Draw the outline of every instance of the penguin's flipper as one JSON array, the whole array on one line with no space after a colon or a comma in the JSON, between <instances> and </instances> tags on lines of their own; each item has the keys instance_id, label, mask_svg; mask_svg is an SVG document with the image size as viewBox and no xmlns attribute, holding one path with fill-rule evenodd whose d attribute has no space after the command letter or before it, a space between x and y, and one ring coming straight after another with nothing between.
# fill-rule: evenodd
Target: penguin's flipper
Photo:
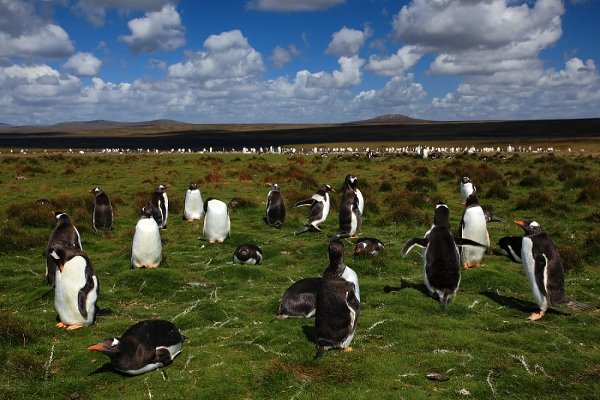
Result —
<instances>
[{"instance_id":1,"label":"penguin's flipper","mask_svg":"<svg viewBox=\"0 0 600 400\"><path fill-rule=\"evenodd\" d=\"M455 244L458 246L473 246L486 248L489 247L485 245L475 241L469 239L457 237L454 237Z\"/></svg>"},{"instance_id":2,"label":"penguin's flipper","mask_svg":"<svg viewBox=\"0 0 600 400\"><path fill-rule=\"evenodd\" d=\"M167 366L173 362L174 355L173 358L168 350L168 349L160 347L162 348L156 348L155 358L153 362L156 363L162 363L163 366Z\"/></svg>"},{"instance_id":3,"label":"penguin's flipper","mask_svg":"<svg viewBox=\"0 0 600 400\"><path fill-rule=\"evenodd\" d=\"M309 198L309 199L302 200L294 204L294 207L308 206L312 206L313 205L315 201L313 198Z\"/></svg>"},{"instance_id":4,"label":"penguin's flipper","mask_svg":"<svg viewBox=\"0 0 600 400\"><path fill-rule=\"evenodd\" d=\"M402 256L406 258L407 255L414 246L426 247L428 245L429 239L427 238L411 238L406 242L402 248Z\"/></svg>"}]
</instances>

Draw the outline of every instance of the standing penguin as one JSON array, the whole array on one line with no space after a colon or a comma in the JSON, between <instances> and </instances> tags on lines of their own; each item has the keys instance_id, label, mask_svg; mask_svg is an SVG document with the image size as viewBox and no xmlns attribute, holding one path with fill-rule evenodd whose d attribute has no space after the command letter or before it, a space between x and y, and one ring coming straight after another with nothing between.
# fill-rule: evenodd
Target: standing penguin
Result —
<instances>
[{"instance_id":1,"label":"standing penguin","mask_svg":"<svg viewBox=\"0 0 600 400\"><path fill-rule=\"evenodd\" d=\"M152 208L152 214L158 225L162 229L166 228L167 224L168 216L168 211L169 205L166 190L172 186L169 184L165 185L159 184L155 189L151 196L150 204Z\"/></svg>"},{"instance_id":2,"label":"standing penguin","mask_svg":"<svg viewBox=\"0 0 600 400\"><path fill-rule=\"evenodd\" d=\"M352 351L351 343L355 334L357 324L360 311L360 303L356 295L354 284L346 280L336 276L324 276L321 283L318 288L317 295L317 303L315 317L316 343L317 351L314 358L318 359L322 357L326 351L335 348L339 348L347 352Z\"/></svg>"},{"instance_id":3,"label":"standing penguin","mask_svg":"<svg viewBox=\"0 0 600 400\"><path fill-rule=\"evenodd\" d=\"M88 189L88 192L94 194L93 222L93 226L95 230L112 229L112 225L114 216L112 205L110 200L106 193L101 189L101 188L97 187L92 189Z\"/></svg>"},{"instance_id":4,"label":"standing penguin","mask_svg":"<svg viewBox=\"0 0 600 400\"><path fill-rule=\"evenodd\" d=\"M45 253L46 259L46 265L45 276L48 285L55 286L55 264L50 255L50 249L59 243L67 243L77 249L82 250L80 235L78 231L67 214L62 212L55 212L55 216L56 224L49 238Z\"/></svg>"},{"instance_id":5,"label":"standing penguin","mask_svg":"<svg viewBox=\"0 0 600 400\"><path fill-rule=\"evenodd\" d=\"M257 246L253 244L242 244L237 247L234 252L233 259L234 263L249 264L256 265L261 264L264 257L261 249Z\"/></svg>"},{"instance_id":6,"label":"standing penguin","mask_svg":"<svg viewBox=\"0 0 600 400\"><path fill-rule=\"evenodd\" d=\"M178 330L174 324L165 320L143 320L130 327L118 338L108 338L97 344L87 347L91 351L98 351L108 356L112 367L117 370L129 375L139 375L171 364L173 360L181 351L185 338Z\"/></svg>"},{"instance_id":7,"label":"standing penguin","mask_svg":"<svg viewBox=\"0 0 600 400\"><path fill-rule=\"evenodd\" d=\"M155 268L159 266L162 260L162 245L159 226L152 215L152 207L149 205L142 207L140 214L140 218L137 223L135 228L135 232L133 237L131 262L132 268Z\"/></svg>"},{"instance_id":8,"label":"standing penguin","mask_svg":"<svg viewBox=\"0 0 600 400\"><path fill-rule=\"evenodd\" d=\"M459 231L459 237L471 240L481 244L485 244L486 248L467 246L463 246L461 250L461 262L465 268L469 268L481 265L481 261L487 250L490 246L489 234L487 228L486 218L483 209L478 205L477 191L475 189L467 198L465 208L460 222Z\"/></svg>"},{"instance_id":9,"label":"standing penguin","mask_svg":"<svg viewBox=\"0 0 600 400\"><path fill-rule=\"evenodd\" d=\"M285 220L286 213L284 201L279 187L277 183L273 183L275 184L270 185L270 189L267 198L266 210L266 214L264 218L263 218L266 224L280 229L283 224Z\"/></svg>"},{"instance_id":10,"label":"standing penguin","mask_svg":"<svg viewBox=\"0 0 600 400\"><path fill-rule=\"evenodd\" d=\"M310 206L309 219L309 223L298 232L295 234L300 234L309 231L321 231L319 225L325 221L329 213L330 207L330 203L329 192L336 192L330 185L326 184L321 186L311 198L299 201L293 207Z\"/></svg>"},{"instance_id":11,"label":"standing penguin","mask_svg":"<svg viewBox=\"0 0 600 400\"><path fill-rule=\"evenodd\" d=\"M461 201L464 205L465 204L469 195L473 192L475 188L470 178L466 176L463 176L460 182L460 195Z\"/></svg>"},{"instance_id":12,"label":"standing penguin","mask_svg":"<svg viewBox=\"0 0 600 400\"><path fill-rule=\"evenodd\" d=\"M402 249L402 254L404 258L415 245L425 248L423 254L423 274L424 282L431 295L439 300L441 309L445 310L450 297L455 295L459 287L461 278L460 267L460 255L457 246L472 245L486 247L468 239L454 238L450 232L449 210L446 204L440 202L435 209L433 225L423 238L412 238L405 243Z\"/></svg>"},{"instance_id":13,"label":"standing penguin","mask_svg":"<svg viewBox=\"0 0 600 400\"><path fill-rule=\"evenodd\" d=\"M203 202L201 192L196 182L192 181L189 185L185 195L184 202L184 206L183 219L189 221L197 220L201 219L204 214Z\"/></svg>"},{"instance_id":14,"label":"standing penguin","mask_svg":"<svg viewBox=\"0 0 600 400\"><path fill-rule=\"evenodd\" d=\"M357 177L351 174L346 176L344 184L342 198L340 203L339 216L339 228L337 234L338 237L354 237L360 228L362 223L362 214L359 207L359 199L356 193Z\"/></svg>"},{"instance_id":15,"label":"standing penguin","mask_svg":"<svg viewBox=\"0 0 600 400\"><path fill-rule=\"evenodd\" d=\"M211 243L218 242L222 242L230 236L230 219L227 204L220 200L212 198L208 198L204 204L204 223L203 234L205 239Z\"/></svg>"},{"instance_id":16,"label":"standing penguin","mask_svg":"<svg viewBox=\"0 0 600 400\"><path fill-rule=\"evenodd\" d=\"M72 330L93 324L97 315L98 281L95 271L88 257L79 249L69 243L57 243L50 249L49 253L55 264L55 296L54 303L58 316L57 327Z\"/></svg>"},{"instance_id":17,"label":"standing penguin","mask_svg":"<svg viewBox=\"0 0 600 400\"><path fill-rule=\"evenodd\" d=\"M584 310L590 307L589 305L571 300L566 297L564 290L564 271L561 257L556 247L548 235L536 221L528 220L517 220L514 222L524 230L521 249L521 257L526 275L528 279L534 300L538 304L540 311L531 313L528 319L534 321L542 318L548 308L552 306L565 305L577 310Z\"/></svg>"}]
</instances>

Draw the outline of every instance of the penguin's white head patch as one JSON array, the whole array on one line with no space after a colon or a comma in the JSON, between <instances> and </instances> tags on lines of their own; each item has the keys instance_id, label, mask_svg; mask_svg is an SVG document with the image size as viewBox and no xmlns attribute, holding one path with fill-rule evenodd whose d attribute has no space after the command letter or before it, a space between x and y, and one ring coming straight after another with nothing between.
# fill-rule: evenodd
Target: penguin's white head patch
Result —
<instances>
[{"instance_id":1,"label":"penguin's white head patch","mask_svg":"<svg viewBox=\"0 0 600 400\"><path fill-rule=\"evenodd\" d=\"M439 203L436 205L436 209L441 207L448 208L448 206L444 203Z\"/></svg>"},{"instance_id":2,"label":"penguin's white head patch","mask_svg":"<svg viewBox=\"0 0 600 400\"><path fill-rule=\"evenodd\" d=\"M539 228L540 226L540 224L535 221L532 221L529 226L531 227L529 228Z\"/></svg>"},{"instance_id":3,"label":"penguin's white head patch","mask_svg":"<svg viewBox=\"0 0 600 400\"><path fill-rule=\"evenodd\" d=\"M111 347L115 347L119 345L120 342L119 341L117 338L113 338L112 342L111 343Z\"/></svg>"}]
</instances>

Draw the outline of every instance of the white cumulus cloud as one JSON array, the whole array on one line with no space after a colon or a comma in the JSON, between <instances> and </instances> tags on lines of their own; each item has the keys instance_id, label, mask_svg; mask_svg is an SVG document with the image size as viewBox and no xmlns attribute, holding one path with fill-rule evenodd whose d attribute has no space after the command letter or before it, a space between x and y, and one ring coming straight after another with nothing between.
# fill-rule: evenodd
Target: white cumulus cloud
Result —
<instances>
[{"instance_id":1,"label":"white cumulus cloud","mask_svg":"<svg viewBox=\"0 0 600 400\"><path fill-rule=\"evenodd\" d=\"M92 53L84 52L78 52L69 58L66 63L63 64L63 68L67 69L75 75L80 76L98 76L102 62L96 57Z\"/></svg>"},{"instance_id":2,"label":"white cumulus cloud","mask_svg":"<svg viewBox=\"0 0 600 400\"><path fill-rule=\"evenodd\" d=\"M371 35L371 31L368 27L363 31L344 27L333 34L332 39L325 51L325 54L340 57L351 57L358 54L365 43L366 39Z\"/></svg>"},{"instance_id":3,"label":"white cumulus cloud","mask_svg":"<svg viewBox=\"0 0 600 400\"><path fill-rule=\"evenodd\" d=\"M369 62L365 68L370 71L382 76L393 76L400 75L414 66L422 57L424 53L420 50L418 46L410 45L401 47L395 54L388 57L383 57L376 55L371 55L369 58Z\"/></svg>"},{"instance_id":4,"label":"white cumulus cloud","mask_svg":"<svg viewBox=\"0 0 600 400\"><path fill-rule=\"evenodd\" d=\"M269 57L269 59L275 66L275 67L280 69L291 62L295 58L299 56L302 52L295 45L291 44L287 49L280 46L276 46Z\"/></svg>"},{"instance_id":5,"label":"white cumulus cloud","mask_svg":"<svg viewBox=\"0 0 600 400\"><path fill-rule=\"evenodd\" d=\"M179 14L173 5L169 4L164 6L161 10L146 13L144 17L134 19L128 22L128 26L131 31L131 35L126 35L120 36L120 39L127 43L130 49L134 53L161 51L170 51L185 45L184 28Z\"/></svg>"},{"instance_id":6,"label":"white cumulus cloud","mask_svg":"<svg viewBox=\"0 0 600 400\"><path fill-rule=\"evenodd\" d=\"M85 17L87 21L96 26L100 26L103 25L107 9L114 9L123 12L128 12L136 10L147 12L158 11L168 4L176 5L179 0L78 0L74 7L79 12Z\"/></svg>"}]
</instances>

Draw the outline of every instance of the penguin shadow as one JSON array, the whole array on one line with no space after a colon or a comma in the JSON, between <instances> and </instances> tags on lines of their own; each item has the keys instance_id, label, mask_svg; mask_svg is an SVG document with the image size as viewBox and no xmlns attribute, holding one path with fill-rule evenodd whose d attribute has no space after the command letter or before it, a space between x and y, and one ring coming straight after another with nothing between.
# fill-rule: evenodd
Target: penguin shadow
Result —
<instances>
[{"instance_id":1,"label":"penguin shadow","mask_svg":"<svg viewBox=\"0 0 600 400\"><path fill-rule=\"evenodd\" d=\"M502 306L516 310L525 313L530 313L539 310L539 307L535 303L528 301L521 300L514 297L501 295L496 292L484 291L479 293L488 298L498 304ZM546 314L552 314L566 316L570 314L559 311L550 307L546 312Z\"/></svg>"},{"instance_id":2,"label":"penguin shadow","mask_svg":"<svg viewBox=\"0 0 600 400\"><path fill-rule=\"evenodd\" d=\"M95 370L89 373L88 376L92 376L98 374L107 373L111 373L122 376L123 377L130 378L134 377L134 375L130 375L113 368L110 362L107 362Z\"/></svg>"},{"instance_id":3,"label":"penguin shadow","mask_svg":"<svg viewBox=\"0 0 600 400\"><path fill-rule=\"evenodd\" d=\"M382 289L386 293L394 292L398 292L404 289L410 288L416 290L420 292L427 297L432 297L429 291L424 283L415 283L401 278L400 282L400 286L396 287L387 285Z\"/></svg>"},{"instance_id":4,"label":"penguin shadow","mask_svg":"<svg viewBox=\"0 0 600 400\"><path fill-rule=\"evenodd\" d=\"M316 332L316 328L314 326L304 325L303 324L302 329L304 334L307 339L311 342L316 344L317 338Z\"/></svg>"}]
</instances>

